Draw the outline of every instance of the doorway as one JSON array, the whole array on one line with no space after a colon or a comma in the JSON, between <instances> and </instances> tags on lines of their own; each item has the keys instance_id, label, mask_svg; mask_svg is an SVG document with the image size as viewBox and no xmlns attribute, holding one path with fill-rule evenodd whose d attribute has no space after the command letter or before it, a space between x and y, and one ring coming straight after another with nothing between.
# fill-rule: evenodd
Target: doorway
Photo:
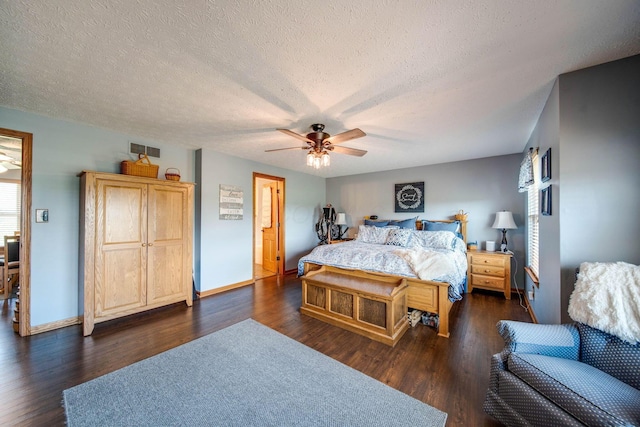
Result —
<instances>
[{"instance_id":1,"label":"doorway","mask_svg":"<svg viewBox=\"0 0 640 427\"><path fill-rule=\"evenodd\" d=\"M261 174L253 172L253 216L254 220L253 271L253 279L256 280L276 275L280 276L284 275L284 182L284 178Z\"/></svg>"},{"instance_id":2,"label":"doorway","mask_svg":"<svg viewBox=\"0 0 640 427\"><path fill-rule=\"evenodd\" d=\"M19 146L21 151L21 171L19 175L20 187L20 227L19 231L20 238L19 261L19 309L16 316L17 326L17 332L22 336L31 335L30 318L30 248L32 192L32 134L13 130L0 128L0 151L8 151ZM4 300L2 304L17 304L15 299Z\"/></svg>"}]
</instances>

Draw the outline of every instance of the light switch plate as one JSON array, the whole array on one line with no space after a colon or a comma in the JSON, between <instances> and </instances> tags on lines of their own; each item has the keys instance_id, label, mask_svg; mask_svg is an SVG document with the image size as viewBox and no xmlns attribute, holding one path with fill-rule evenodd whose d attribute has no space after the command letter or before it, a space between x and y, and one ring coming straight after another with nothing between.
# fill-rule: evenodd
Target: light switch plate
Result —
<instances>
[{"instance_id":1,"label":"light switch plate","mask_svg":"<svg viewBox=\"0 0 640 427\"><path fill-rule=\"evenodd\" d=\"M48 213L49 215L48 209L36 209L36 221L37 223L48 222Z\"/></svg>"}]
</instances>

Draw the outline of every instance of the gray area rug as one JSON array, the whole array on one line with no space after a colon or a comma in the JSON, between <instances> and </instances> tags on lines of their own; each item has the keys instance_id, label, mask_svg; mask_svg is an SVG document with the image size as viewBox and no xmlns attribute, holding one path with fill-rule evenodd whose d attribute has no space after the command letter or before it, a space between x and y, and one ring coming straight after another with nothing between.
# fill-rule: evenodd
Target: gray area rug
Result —
<instances>
[{"instance_id":1,"label":"gray area rug","mask_svg":"<svg viewBox=\"0 0 640 427\"><path fill-rule=\"evenodd\" d=\"M250 319L64 391L64 403L68 426L204 426L209 425L240 426L444 426L447 414L421 402L328 357Z\"/></svg>"}]
</instances>

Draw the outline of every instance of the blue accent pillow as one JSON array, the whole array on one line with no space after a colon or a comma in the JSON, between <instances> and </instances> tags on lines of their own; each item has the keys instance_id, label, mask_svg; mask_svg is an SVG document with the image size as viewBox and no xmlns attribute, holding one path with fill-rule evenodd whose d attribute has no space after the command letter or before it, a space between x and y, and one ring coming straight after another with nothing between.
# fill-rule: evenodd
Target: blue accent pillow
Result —
<instances>
[{"instance_id":1,"label":"blue accent pillow","mask_svg":"<svg viewBox=\"0 0 640 427\"><path fill-rule=\"evenodd\" d=\"M383 227L387 226L389 223L389 221L377 220L373 220L365 219L364 221L364 225L370 226Z\"/></svg>"},{"instance_id":2,"label":"blue accent pillow","mask_svg":"<svg viewBox=\"0 0 640 427\"><path fill-rule=\"evenodd\" d=\"M415 230L416 228L416 223L417 217L416 217L404 220L391 220L389 221L389 225L396 225L403 229L408 229Z\"/></svg>"},{"instance_id":3,"label":"blue accent pillow","mask_svg":"<svg viewBox=\"0 0 640 427\"><path fill-rule=\"evenodd\" d=\"M423 220L423 230L430 231L450 231L455 233L458 231L460 223L459 221L454 221L450 223L448 222L443 222L435 221Z\"/></svg>"},{"instance_id":4,"label":"blue accent pillow","mask_svg":"<svg viewBox=\"0 0 640 427\"><path fill-rule=\"evenodd\" d=\"M461 225L460 221L447 222L435 221L423 220L423 230L430 231L450 231L454 233L458 238L464 238L460 232L460 225Z\"/></svg>"}]
</instances>

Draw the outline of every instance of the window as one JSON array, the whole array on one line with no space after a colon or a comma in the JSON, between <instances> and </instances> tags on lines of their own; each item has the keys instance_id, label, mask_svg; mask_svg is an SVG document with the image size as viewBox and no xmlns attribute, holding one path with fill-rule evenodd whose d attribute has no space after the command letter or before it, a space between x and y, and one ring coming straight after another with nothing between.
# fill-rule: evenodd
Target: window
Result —
<instances>
[{"instance_id":1,"label":"window","mask_svg":"<svg viewBox=\"0 0 640 427\"><path fill-rule=\"evenodd\" d=\"M536 152L532 157L534 182L527 190L528 194L528 255L527 264L531 272L535 274L536 278L539 277L539 228L538 223L540 210L539 197L540 176L539 167L539 158Z\"/></svg>"},{"instance_id":2,"label":"window","mask_svg":"<svg viewBox=\"0 0 640 427\"><path fill-rule=\"evenodd\" d=\"M20 181L10 181L0 181L0 236L11 235L20 230L21 193L21 188Z\"/></svg>"}]
</instances>

